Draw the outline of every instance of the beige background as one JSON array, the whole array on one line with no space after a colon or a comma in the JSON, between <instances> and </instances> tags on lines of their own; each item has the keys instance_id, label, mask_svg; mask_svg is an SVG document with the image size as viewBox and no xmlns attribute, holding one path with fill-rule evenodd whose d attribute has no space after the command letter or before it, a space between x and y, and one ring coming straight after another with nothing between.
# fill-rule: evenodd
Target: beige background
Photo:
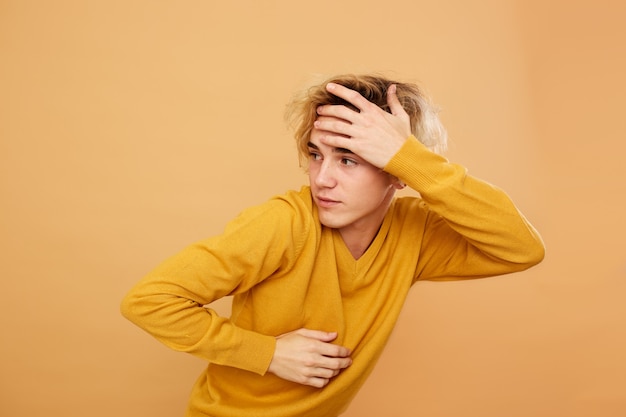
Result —
<instances>
[{"instance_id":1,"label":"beige background","mask_svg":"<svg viewBox=\"0 0 626 417\"><path fill-rule=\"evenodd\" d=\"M421 283L416 285L381 363L345 416L536 417L626 416L626 352L625 153L626 44L625 11L621 1L591 0L295 1L54 1L0 0L0 269L4 296L0 308L0 416L181 416L190 387L203 366L201 360L168 350L119 316L119 300L134 282L161 260L191 242L216 233L241 209L306 182L281 116L291 93L317 74L376 71L424 85L440 105L453 143L448 156L478 176L505 188L541 232L549 249L544 263L530 271L494 279L455 283Z\"/></svg>"}]
</instances>

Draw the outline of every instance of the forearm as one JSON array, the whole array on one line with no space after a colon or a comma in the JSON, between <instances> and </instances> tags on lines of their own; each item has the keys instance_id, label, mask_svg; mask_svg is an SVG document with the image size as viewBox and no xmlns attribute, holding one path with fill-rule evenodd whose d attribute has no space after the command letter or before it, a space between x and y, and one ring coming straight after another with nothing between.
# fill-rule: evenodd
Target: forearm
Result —
<instances>
[{"instance_id":1,"label":"forearm","mask_svg":"<svg viewBox=\"0 0 626 417\"><path fill-rule=\"evenodd\" d=\"M273 337L259 334L239 327L226 318L220 316L213 310L205 307L190 298L191 294L187 294L177 285L167 280L148 276L129 292L122 301L121 310L125 317L167 346L178 351L186 352L212 363L236 367L260 374L265 373L273 355L275 342Z\"/></svg>"},{"instance_id":2,"label":"forearm","mask_svg":"<svg viewBox=\"0 0 626 417\"><path fill-rule=\"evenodd\" d=\"M203 306L229 295L246 291L267 273L257 265L261 263L249 255L249 250L243 249L248 256L237 252L242 245L236 243L237 238L221 238L209 239L190 246L160 264L135 285L122 301L122 312L124 316L172 349L190 353L212 363L231 366L263 374L266 370L272 357L274 346L274 338L253 332L237 326L230 320L220 316L214 311Z\"/></svg>"},{"instance_id":3,"label":"forearm","mask_svg":"<svg viewBox=\"0 0 626 417\"><path fill-rule=\"evenodd\" d=\"M273 200L265 204L247 209L228 224L223 234L195 243L160 264L137 284L122 301L122 314L166 345L176 350L187 352L213 363L230 366L262 374L266 372L274 352L275 338L269 335L256 332L227 318L221 317L214 311L203 307L226 296L245 294L281 268L289 268L297 257L293 250L297 242L290 236L306 234L294 232L293 209L282 200Z\"/></svg>"},{"instance_id":4,"label":"forearm","mask_svg":"<svg viewBox=\"0 0 626 417\"><path fill-rule=\"evenodd\" d=\"M485 182L468 175L462 166L450 163L444 158L429 151L412 136L384 169L399 177L415 190L419 192L431 211L442 217L450 228L456 232L472 246L488 257L512 265L512 270L524 269L541 261L544 255L544 247L540 236L503 191Z\"/></svg>"}]
</instances>

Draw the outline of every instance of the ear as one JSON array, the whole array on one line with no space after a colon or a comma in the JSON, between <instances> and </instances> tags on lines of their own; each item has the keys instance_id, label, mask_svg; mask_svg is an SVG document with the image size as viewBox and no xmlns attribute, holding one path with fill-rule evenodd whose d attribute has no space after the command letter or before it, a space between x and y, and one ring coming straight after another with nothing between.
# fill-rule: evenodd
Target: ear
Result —
<instances>
[{"instance_id":1,"label":"ear","mask_svg":"<svg viewBox=\"0 0 626 417\"><path fill-rule=\"evenodd\" d=\"M403 181L398 178L394 176L392 176L392 185L396 190L400 190L406 187L406 185Z\"/></svg>"}]
</instances>

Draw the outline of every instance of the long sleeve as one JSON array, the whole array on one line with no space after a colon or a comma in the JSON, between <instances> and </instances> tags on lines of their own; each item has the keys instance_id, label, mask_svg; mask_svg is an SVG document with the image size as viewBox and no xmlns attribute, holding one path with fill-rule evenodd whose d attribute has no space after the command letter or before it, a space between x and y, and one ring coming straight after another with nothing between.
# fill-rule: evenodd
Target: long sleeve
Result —
<instances>
[{"instance_id":1,"label":"long sleeve","mask_svg":"<svg viewBox=\"0 0 626 417\"><path fill-rule=\"evenodd\" d=\"M261 374L265 373L274 353L275 338L236 326L230 319L218 316L216 312L203 306L225 296L240 294L282 269L289 269L295 260L299 241L306 233L304 223L295 224L289 206L283 201L274 199L260 206L246 210L229 224L222 235L196 243L164 262L141 280L123 299L121 307L123 315L169 347L179 351L187 352L213 363L235 367Z\"/></svg>"},{"instance_id":2,"label":"long sleeve","mask_svg":"<svg viewBox=\"0 0 626 417\"><path fill-rule=\"evenodd\" d=\"M538 263L543 259L545 251L543 243L538 233L519 211L504 192L488 183L468 175L464 167L448 162L445 158L430 151L414 137L410 137L386 167L386 171L398 177L419 193L427 206L428 214L420 247L420 259L415 279L451 279L492 276L524 270Z\"/></svg>"}]
</instances>

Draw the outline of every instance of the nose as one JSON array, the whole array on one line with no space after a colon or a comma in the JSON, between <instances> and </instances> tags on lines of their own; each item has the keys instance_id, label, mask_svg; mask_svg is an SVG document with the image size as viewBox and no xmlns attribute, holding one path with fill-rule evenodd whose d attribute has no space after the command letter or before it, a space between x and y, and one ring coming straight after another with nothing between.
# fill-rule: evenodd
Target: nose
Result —
<instances>
[{"instance_id":1,"label":"nose","mask_svg":"<svg viewBox=\"0 0 626 417\"><path fill-rule=\"evenodd\" d=\"M319 187L331 188L336 185L336 179L334 169L332 165L329 160L324 160L319 166L317 170L313 173L314 177L313 179L315 184Z\"/></svg>"}]
</instances>

